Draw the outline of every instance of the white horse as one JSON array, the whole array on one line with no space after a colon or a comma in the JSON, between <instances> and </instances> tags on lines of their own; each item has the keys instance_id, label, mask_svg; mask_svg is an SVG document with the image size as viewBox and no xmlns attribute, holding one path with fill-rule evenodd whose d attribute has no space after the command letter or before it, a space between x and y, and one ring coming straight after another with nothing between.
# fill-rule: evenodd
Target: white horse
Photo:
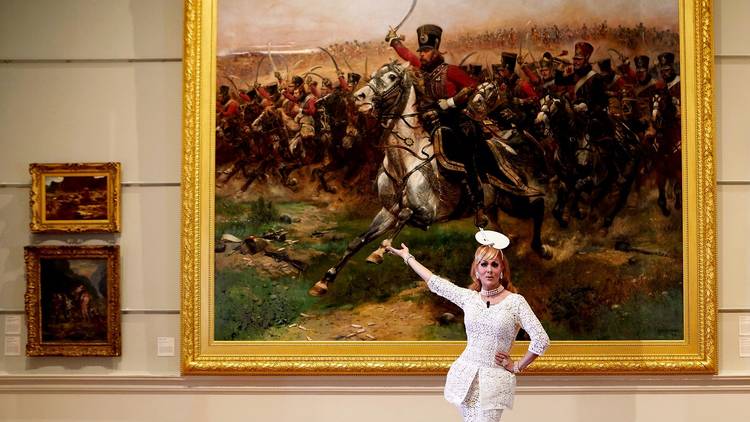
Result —
<instances>
[{"instance_id":1,"label":"white horse","mask_svg":"<svg viewBox=\"0 0 750 422\"><path fill-rule=\"evenodd\" d=\"M350 242L342 258L308 292L314 296L324 295L340 271L350 258L363 247L380 236L385 235L384 239L376 250L368 256L367 261L373 263L382 263L385 249L403 228L407 224L424 229L435 223L464 217L470 214L471 210L467 201L463 201L464 190L460 181L446 179L439 170L431 136L420 123L413 77L407 66L392 62L381 67L364 87L354 93L355 103L360 112L374 114L382 123L385 154L381 170L376 179L378 195L382 207L377 214L366 231ZM534 218L534 237L532 247L538 254L546 258L551 258L551 249L540 241L541 224L544 211L543 197L515 195L490 184L483 184L485 207L488 211L491 223L497 226L497 212L498 206L512 215Z\"/></svg>"}]
</instances>

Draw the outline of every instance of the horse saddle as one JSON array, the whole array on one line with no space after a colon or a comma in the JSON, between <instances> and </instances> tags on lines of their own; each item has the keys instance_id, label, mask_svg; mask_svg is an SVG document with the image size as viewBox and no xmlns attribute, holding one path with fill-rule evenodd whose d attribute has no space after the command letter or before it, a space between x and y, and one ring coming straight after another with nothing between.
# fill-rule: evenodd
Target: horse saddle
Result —
<instances>
[{"instance_id":1,"label":"horse saddle","mask_svg":"<svg viewBox=\"0 0 750 422\"><path fill-rule=\"evenodd\" d=\"M507 157L515 153L513 149L499 139L493 137L479 142L477 154L477 171L482 180L503 191L522 196L544 196L543 192L527 185L525 179L513 167ZM453 140L451 136L445 136L446 133L450 134L453 129L441 126L440 130L435 130L432 135L432 140L434 148L434 153L440 168L448 172L465 176L466 170L463 163L470 159L471 149Z\"/></svg>"}]
</instances>

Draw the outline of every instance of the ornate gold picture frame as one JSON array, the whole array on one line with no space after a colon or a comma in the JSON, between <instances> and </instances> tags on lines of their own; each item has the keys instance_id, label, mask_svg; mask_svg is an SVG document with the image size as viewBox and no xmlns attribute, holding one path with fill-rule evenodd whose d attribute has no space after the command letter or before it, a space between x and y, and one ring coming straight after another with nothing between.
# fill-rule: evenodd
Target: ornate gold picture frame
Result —
<instances>
[{"instance_id":1,"label":"ornate gold picture frame","mask_svg":"<svg viewBox=\"0 0 750 422\"><path fill-rule=\"evenodd\" d=\"M25 296L25 304L28 332L26 356L119 356L121 351L119 246L29 246L25 248L27 286Z\"/></svg>"},{"instance_id":2,"label":"ornate gold picture frame","mask_svg":"<svg viewBox=\"0 0 750 422\"><path fill-rule=\"evenodd\" d=\"M104 163L32 163L29 167L32 179L30 202L31 210L31 218L30 227L32 232L39 233L68 232L85 232L116 233L120 231L120 162Z\"/></svg>"},{"instance_id":3,"label":"ornate gold picture frame","mask_svg":"<svg viewBox=\"0 0 750 422\"><path fill-rule=\"evenodd\" d=\"M443 374L464 348L463 341L335 341L308 339L278 341L216 339L217 294L215 253L224 241L217 241L216 167L217 101L217 71L219 2L210 0L185 0L184 64L181 280L182 370L183 374L307 374L325 375L344 374ZM677 59L681 81L682 196L681 223L682 278L680 296L682 322L679 339L655 340L557 340L552 335L552 347L526 371L532 374L711 374L717 371L716 227L715 220L716 201L714 149L712 1L674 0L678 4L679 52ZM512 352L514 356L523 355L528 343L518 340ZM394 19L398 19L404 10L393 10ZM305 13L292 8L284 9L286 13ZM258 46L269 40L254 40ZM304 330L295 323L286 325ZM361 331L365 327L351 325Z\"/></svg>"}]
</instances>

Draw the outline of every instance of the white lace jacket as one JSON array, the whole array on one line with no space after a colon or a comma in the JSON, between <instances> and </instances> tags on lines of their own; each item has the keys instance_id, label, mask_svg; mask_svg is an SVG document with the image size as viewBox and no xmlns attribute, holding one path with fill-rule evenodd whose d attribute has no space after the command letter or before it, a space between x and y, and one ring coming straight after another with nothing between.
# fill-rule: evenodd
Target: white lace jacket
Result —
<instances>
[{"instance_id":1,"label":"white lace jacket","mask_svg":"<svg viewBox=\"0 0 750 422\"><path fill-rule=\"evenodd\" d=\"M479 375L480 405L482 410L512 408L516 382L514 374L494 364L495 351L509 351L521 327L528 333L531 339L528 350L537 355L543 355L549 344L549 337L525 299L520 294L511 294L499 303L488 308L486 303L476 291L460 287L434 274L427 283L430 290L454 303L463 310L467 339L466 348L451 366L447 376L444 394L447 401L458 406L463 402L475 376Z\"/></svg>"}]
</instances>

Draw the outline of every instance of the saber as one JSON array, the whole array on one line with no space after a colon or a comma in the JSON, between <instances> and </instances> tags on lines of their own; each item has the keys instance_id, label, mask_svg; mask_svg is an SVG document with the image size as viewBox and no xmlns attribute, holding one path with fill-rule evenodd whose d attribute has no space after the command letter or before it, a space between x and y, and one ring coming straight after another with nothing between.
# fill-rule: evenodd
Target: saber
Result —
<instances>
[{"instance_id":1,"label":"saber","mask_svg":"<svg viewBox=\"0 0 750 422\"><path fill-rule=\"evenodd\" d=\"M230 77L228 78L237 79L243 83L249 88L247 89L251 89L252 87L246 80L241 77L234 75L227 75Z\"/></svg>"},{"instance_id":2,"label":"saber","mask_svg":"<svg viewBox=\"0 0 750 422\"><path fill-rule=\"evenodd\" d=\"M412 2L410 8L406 14L401 20L398 25L397 24L394 28L393 27L394 31L398 31L400 28L405 22L407 20L414 10L416 6L417 2L417 0L412 0Z\"/></svg>"},{"instance_id":3,"label":"saber","mask_svg":"<svg viewBox=\"0 0 750 422\"><path fill-rule=\"evenodd\" d=\"M272 43L268 42L267 47L267 54L270 62L275 73L279 71L278 70L273 59L271 52L271 44Z\"/></svg>"},{"instance_id":4,"label":"saber","mask_svg":"<svg viewBox=\"0 0 750 422\"><path fill-rule=\"evenodd\" d=\"M608 50L608 54L610 52L614 52L618 57L621 62L624 63L627 58L626 57L626 56L617 50L613 48L609 48Z\"/></svg>"},{"instance_id":5,"label":"saber","mask_svg":"<svg viewBox=\"0 0 750 422\"><path fill-rule=\"evenodd\" d=\"M354 69L352 67L349 63L345 55L343 58L346 65L352 73L353 71L354 73Z\"/></svg>"},{"instance_id":6,"label":"saber","mask_svg":"<svg viewBox=\"0 0 750 422\"><path fill-rule=\"evenodd\" d=\"M459 62L459 66L461 66L471 57L477 53L476 51L472 51L463 57L461 61Z\"/></svg>"},{"instance_id":7,"label":"saber","mask_svg":"<svg viewBox=\"0 0 750 422\"><path fill-rule=\"evenodd\" d=\"M315 71L316 70L321 69L322 67L321 65L317 65L312 67L304 74L307 74Z\"/></svg>"},{"instance_id":8,"label":"saber","mask_svg":"<svg viewBox=\"0 0 750 422\"><path fill-rule=\"evenodd\" d=\"M322 47L318 47L318 48L329 56L333 63L336 69L337 74L340 73L342 73L333 55L326 49Z\"/></svg>"},{"instance_id":9,"label":"saber","mask_svg":"<svg viewBox=\"0 0 750 422\"><path fill-rule=\"evenodd\" d=\"M239 94L240 90L239 89L235 83L233 79L234 78L236 78L236 76L232 75L228 75L224 78L227 79L229 81L237 93Z\"/></svg>"}]
</instances>

